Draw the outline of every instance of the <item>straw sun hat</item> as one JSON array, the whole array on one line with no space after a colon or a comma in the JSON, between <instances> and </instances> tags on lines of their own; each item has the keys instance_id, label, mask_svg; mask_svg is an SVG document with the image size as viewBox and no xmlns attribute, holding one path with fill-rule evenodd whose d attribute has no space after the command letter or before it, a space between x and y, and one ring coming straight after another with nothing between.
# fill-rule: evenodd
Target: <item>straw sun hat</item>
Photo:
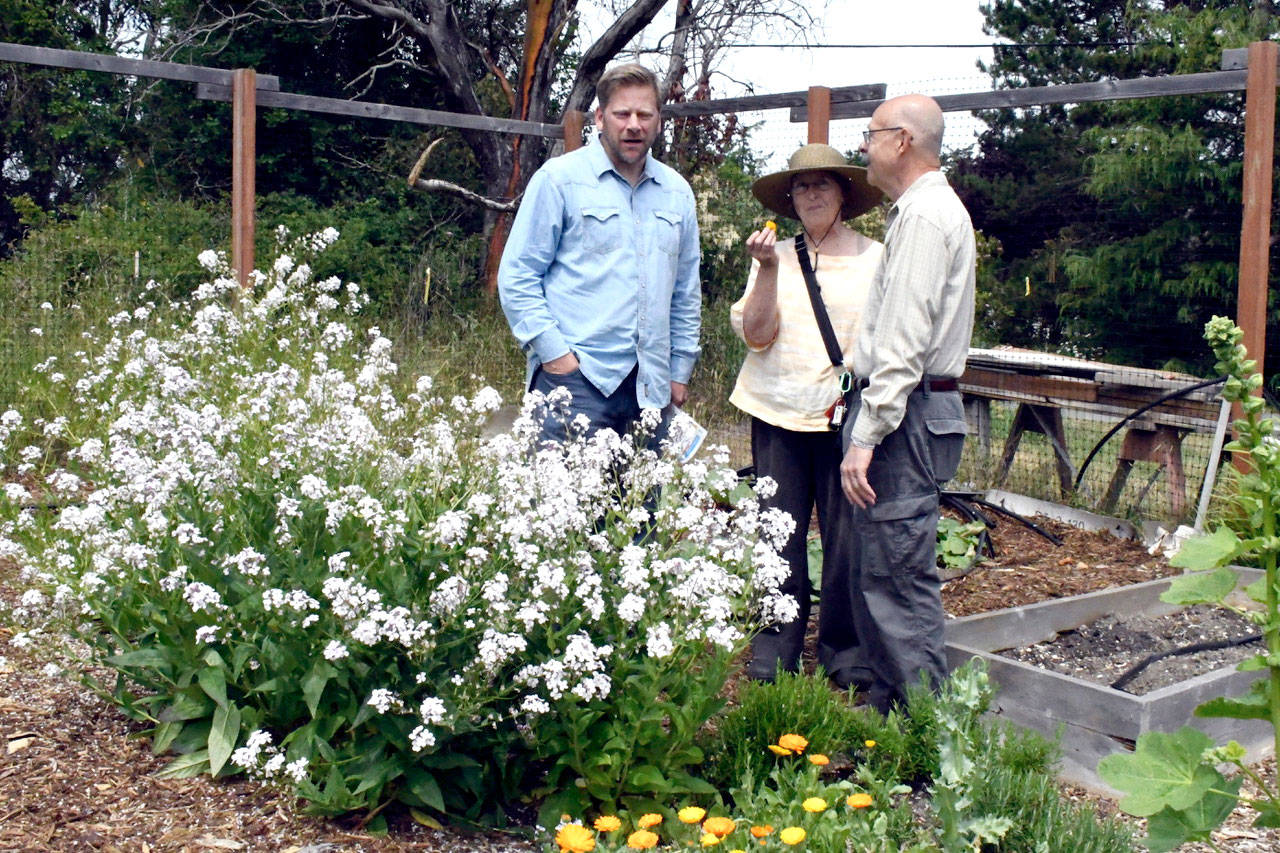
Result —
<instances>
[{"instance_id":1,"label":"straw sun hat","mask_svg":"<svg viewBox=\"0 0 1280 853\"><path fill-rule=\"evenodd\" d=\"M810 143L797 150L790 158L786 169L759 178L752 186L753 195L770 211L792 219L798 219L790 194L791 178L799 173L819 170L841 175L853 190L847 194L841 211L841 219L853 218L872 208L882 200L882 192L868 184L865 168L850 165L837 149L823 143Z\"/></svg>"}]
</instances>

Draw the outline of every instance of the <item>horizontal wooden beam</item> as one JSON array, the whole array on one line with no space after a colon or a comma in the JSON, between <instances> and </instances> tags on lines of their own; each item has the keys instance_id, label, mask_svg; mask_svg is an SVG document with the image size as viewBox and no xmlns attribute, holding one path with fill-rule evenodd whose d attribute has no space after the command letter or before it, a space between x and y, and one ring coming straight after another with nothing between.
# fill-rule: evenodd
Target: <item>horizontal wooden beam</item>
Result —
<instances>
[{"instance_id":1,"label":"horizontal wooden beam","mask_svg":"<svg viewBox=\"0 0 1280 853\"><path fill-rule=\"evenodd\" d=\"M1236 49L1227 49L1223 51L1221 61L1221 69L1225 71L1228 70L1243 70L1248 68L1248 48L1238 48ZM1278 61L1278 67L1280 67L1280 61Z\"/></svg>"},{"instance_id":2,"label":"horizontal wooden beam","mask_svg":"<svg viewBox=\"0 0 1280 853\"><path fill-rule=\"evenodd\" d=\"M666 104L661 107L663 117L678 117L695 116L796 107L807 105L808 90L805 91ZM885 83L834 88L830 88L832 104L845 103L884 98L887 90Z\"/></svg>"},{"instance_id":3,"label":"horizontal wooden beam","mask_svg":"<svg viewBox=\"0 0 1280 853\"><path fill-rule=\"evenodd\" d=\"M1011 89L936 96L935 100L945 113L986 109L1017 108L1059 104L1244 91L1247 75L1245 71L1232 70L1097 82ZM869 117L883 100L870 100L862 102L832 105L831 116L832 120ZM791 122L804 122L808 119L806 107L791 108L790 117Z\"/></svg>"},{"instance_id":4,"label":"horizontal wooden beam","mask_svg":"<svg viewBox=\"0 0 1280 853\"><path fill-rule=\"evenodd\" d=\"M151 60L135 59L113 55L32 46L0 42L0 60L68 69L92 71L185 82L223 85L230 91L234 71L207 67ZM256 75L257 90L279 90L279 78L271 75Z\"/></svg>"},{"instance_id":5,"label":"horizontal wooden beam","mask_svg":"<svg viewBox=\"0 0 1280 853\"><path fill-rule=\"evenodd\" d=\"M266 92L259 90L256 104L260 108L280 108L364 118L384 119L433 126L439 126L537 136L560 139L564 133L562 125L466 114L282 92ZM230 88L211 84L199 84L196 97L207 100L230 101Z\"/></svg>"}]
</instances>

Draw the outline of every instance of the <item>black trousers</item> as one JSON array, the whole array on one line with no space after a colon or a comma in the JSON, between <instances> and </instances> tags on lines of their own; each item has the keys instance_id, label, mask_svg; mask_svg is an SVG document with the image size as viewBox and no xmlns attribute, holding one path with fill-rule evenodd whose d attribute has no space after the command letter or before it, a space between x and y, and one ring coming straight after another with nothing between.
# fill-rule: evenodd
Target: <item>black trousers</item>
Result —
<instances>
[{"instance_id":1,"label":"black trousers","mask_svg":"<svg viewBox=\"0 0 1280 853\"><path fill-rule=\"evenodd\" d=\"M796 620L761 633L754 640L748 674L759 679L773 676L779 665L790 672L798 669L811 607L812 586L808 571L807 536L812 510L817 507L823 555L819 612L818 659L829 674L846 660L852 664L858 642L851 611L849 567L850 518L851 506L841 492L839 473L841 450L838 432L799 432L777 427L753 417L752 422L752 454L757 476L769 476L778 483L777 493L765 502L767 507L780 509L795 518L796 527L781 553L791 571L781 591L796 598L800 610Z\"/></svg>"}]
</instances>

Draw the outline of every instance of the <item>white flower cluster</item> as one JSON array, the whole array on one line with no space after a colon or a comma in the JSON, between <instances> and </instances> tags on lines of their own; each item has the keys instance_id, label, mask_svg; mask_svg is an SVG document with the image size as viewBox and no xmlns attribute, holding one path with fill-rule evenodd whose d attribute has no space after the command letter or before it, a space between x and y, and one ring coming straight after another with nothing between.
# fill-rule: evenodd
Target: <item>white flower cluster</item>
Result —
<instances>
[{"instance_id":1,"label":"white flower cluster","mask_svg":"<svg viewBox=\"0 0 1280 853\"><path fill-rule=\"evenodd\" d=\"M233 751L230 759L231 763L247 771L255 777L269 781L280 781L289 780L296 784L307 779L309 762L306 757L299 757L292 761L273 744L270 733L262 730L256 730L249 735L245 745Z\"/></svg>"}]
</instances>

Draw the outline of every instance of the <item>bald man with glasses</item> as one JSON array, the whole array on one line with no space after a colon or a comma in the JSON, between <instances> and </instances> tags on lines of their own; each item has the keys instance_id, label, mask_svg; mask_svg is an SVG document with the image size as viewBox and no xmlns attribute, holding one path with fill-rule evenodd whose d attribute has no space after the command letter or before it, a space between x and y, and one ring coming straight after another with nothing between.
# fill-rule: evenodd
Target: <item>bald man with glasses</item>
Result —
<instances>
[{"instance_id":1,"label":"bald man with glasses","mask_svg":"<svg viewBox=\"0 0 1280 853\"><path fill-rule=\"evenodd\" d=\"M863 647L856 665L832 674L838 684L859 687L882 713L905 700L906 688L924 679L935 688L946 676L940 582L934 559L941 485L956 474L966 430L962 400L957 383L965 368L974 315L976 244L970 217L939 169L944 116L935 100L918 94L886 100L874 113L860 149L868 161L867 179L893 201L886 221L885 252L874 277L852 361L858 390L843 434L845 453L840 472L842 489L853 505L854 543L849 591L856 629Z\"/></svg>"}]
</instances>

